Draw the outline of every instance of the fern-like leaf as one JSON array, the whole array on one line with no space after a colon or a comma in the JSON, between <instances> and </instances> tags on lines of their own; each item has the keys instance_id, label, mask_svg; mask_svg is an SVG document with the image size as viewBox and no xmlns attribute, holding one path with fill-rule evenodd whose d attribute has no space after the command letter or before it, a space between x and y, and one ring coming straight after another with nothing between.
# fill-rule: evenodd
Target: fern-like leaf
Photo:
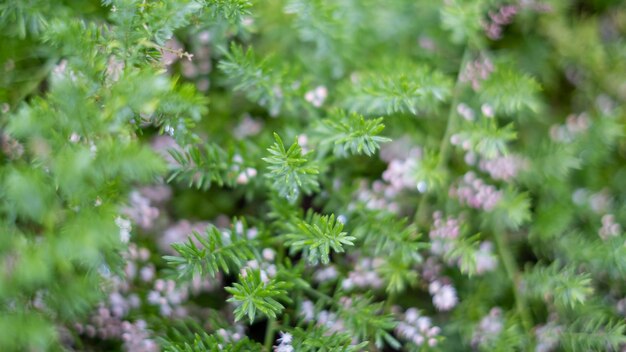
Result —
<instances>
[{"instance_id":1,"label":"fern-like leaf","mask_svg":"<svg viewBox=\"0 0 626 352\"><path fill-rule=\"evenodd\" d=\"M236 322L247 316L251 324L259 312L268 317L273 318L285 308L279 301L280 300L289 302L286 289L289 285L287 283L271 279L264 282L261 278L260 271L248 269L243 273L239 275L239 283L234 283L232 287L226 287L225 290L233 296L227 300L238 304L234 312Z\"/></svg>"},{"instance_id":2,"label":"fern-like leaf","mask_svg":"<svg viewBox=\"0 0 626 352\"><path fill-rule=\"evenodd\" d=\"M524 274L524 280L526 291L530 295L553 301L555 303L563 307L569 307L573 308L585 302L593 292L592 281L589 273L578 273L573 266L562 267L560 263L557 261L549 266L543 266L539 264Z\"/></svg>"},{"instance_id":3,"label":"fern-like leaf","mask_svg":"<svg viewBox=\"0 0 626 352\"><path fill-rule=\"evenodd\" d=\"M324 265L330 262L330 255L331 249L335 252L339 253L344 252L343 246L352 246L355 238L342 231L343 229L343 224L335 219L335 215L325 216L321 216L317 214L312 214L309 221L299 220L293 227L292 232L285 234L286 244L290 247L292 251L303 251L305 256L309 262L315 264L321 261Z\"/></svg>"},{"instance_id":4,"label":"fern-like leaf","mask_svg":"<svg viewBox=\"0 0 626 352\"><path fill-rule=\"evenodd\" d=\"M247 261L255 258L255 241L245 237L245 227L241 234L236 231L223 232L211 225L206 230L204 236L194 232L192 237L190 237L186 243L178 243L171 245L181 256L165 256L164 259L178 270L178 278L190 278L196 275L208 275L215 277L220 270L228 274L231 269L238 269Z\"/></svg>"},{"instance_id":5,"label":"fern-like leaf","mask_svg":"<svg viewBox=\"0 0 626 352\"><path fill-rule=\"evenodd\" d=\"M387 75L373 74L366 74L359 78L358 82L350 87L345 94L343 105L352 111L358 112L369 115L388 115L396 113L409 113L416 115L421 112L433 109L449 98L451 91L451 82L446 76L437 71L433 71L425 67L417 67L408 72L394 72Z\"/></svg>"},{"instance_id":6,"label":"fern-like leaf","mask_svg":"<svg viewBox=\"0 0 626 352\"><path fill-rule=\"evenodd\" d=\"M271 156L262 159L269 164L268 169L270 173L266 176L271 180L272 186L278 193L282 197L286 198L291 203L295 203L301 192L308 194L319 189L319 185L316 176L319 172L317 168L310 162L302 152L302 148L298 145L297 140L286 150L281 138L275 132L274 136L275 142L271 147L267 149Z\"/></svg>"},{"instance_id":7,"label":"fern-like leaf","mask_svg":"<svg viewBox=\"0 0 626 352\"><path fill-rule=\"evenodd\" d=\"M316 131L319 135L321 145L327 148L332 148L335 156L343 158L353 155L357 155L364 154L368 156L372 155L380 148L380 144L391 141L390 139L379 135L383 130L382 118L367 120L361 115L357 113L352 113L348 115L343 111L340 110L335 112L327 119L321 121L317 126Z\"/></svg>"}]
</instances>

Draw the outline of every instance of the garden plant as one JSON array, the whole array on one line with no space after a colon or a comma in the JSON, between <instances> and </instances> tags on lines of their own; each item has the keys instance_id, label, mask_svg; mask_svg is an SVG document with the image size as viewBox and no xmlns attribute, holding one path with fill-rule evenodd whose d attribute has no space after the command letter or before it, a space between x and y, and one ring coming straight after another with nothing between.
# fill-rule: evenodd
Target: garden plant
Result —
<instances>
[{"instance_id":1,"label":"garden plant","mask_svg":"<svg viewBox=\"0 0 626 352\"><path fill-rule=\"evenodd\" d=\"M626 50L626 2L617 0L0 0L0 351L117 351L140 352L268 351L282 352L347 351L626 351Z\"/></svg>"}]
</instances>

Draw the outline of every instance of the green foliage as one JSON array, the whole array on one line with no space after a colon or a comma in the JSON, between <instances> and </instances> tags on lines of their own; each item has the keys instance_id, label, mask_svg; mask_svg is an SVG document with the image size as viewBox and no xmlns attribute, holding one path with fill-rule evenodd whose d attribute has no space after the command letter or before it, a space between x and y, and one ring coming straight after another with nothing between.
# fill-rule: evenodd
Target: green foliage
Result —
<instances>
[{"instance_id":1,"label":"green foliage","mask_svg":"<svg viewBox=\"0 0 626 352\"><path fill-rule=\"evenodd\" d=\"M492 104L496 112L511 115L522 112L524 108L535 112L540 108L540 104L537 95L541 88L538 82L530 76L521 74L509 68L497 67L481 88L481 101Z\"/></svg>"},{"instance_id":2,"label":"green foliage","mask_svg":"<svg viewBox=\"0 0 626 352\"><path fill-rule=\"evenodd\" d=\"M447 3L440 10L440 17L443 28L451 32L451 40L456 43L470 42L478 38L480 29L481 18L484 14L484 6L487 1L477 1L455 0Z\"/></svg>"},{"instance_id":3,"label":"green foliage","mask_svg":"<svg viewBox=\"0 0 626 352\"><path fill-rule=\"evenodd\" d=\"M294 252L302 251L304 256L310 264L315 264L319 263L326 264L330 263L330 258L331 248L335 253L340 253L344 252L344 246L353 246L355 237L349 236L346 232L342 232L343 228L343 224L335 219L334 214L322 216L318 214L310 213L306 220L297 220L290 232L283 235L286 244Z\"/></svg>"},{"instance_id":4,"label":"green foliage","mask_svg":"<svg viewBox=\"0 0 626 352\"><path fill-rule=\"evenodd\" d=\"M524 193L517 193L513 188L508 188L503 190L503 194L497 206L490 215L488 221L492 223L495 226L504 227L512 229L518 229L522 225L526 223L530 220L532 215L530 209L531 206L528 194Z\"/></svg>"},{"instance_id":5,"label":"green foliage","mask_svg":"<svg viewBox=\"0 0 626 352\"><path fill-rule=\"evenodd\" d=\"M478 239L481 234L477 234L469 237L462 236L454 240L453 250L444 253L444 258L449 261L457 260L459 263L459 268L461 272L470 276L476 274L477 266L476 262L477 252L479 245Z\"/></svg>"},{"instance_id":6,"label":"green foliage","mask_svg":"<svg viewBox=\"0 0 626 352\"><path fill-rule=\"evenodd\" d=\"M477 123L470 124L463 131L457 135L460 140L468 144L469 148L487 159L492 159L500 155L506 155L508 152L507 144L517 138L517 134L514 129L514 125L510 124L502 128L497 127L497 122L493 119L482 119Z\"/></svg>"},{"instance_id":7,"label":"green foliage","mask_svg":"<svg viewBox=\"0 0 626 352\"><path fill-rule=\"evenodd\" d=\"M432 110L448 99L451 93L451 86L449 78L439 72L426 67L418 66L383 74L368 72L359 75L356 83L347 88L344 97L343 105L350 110L368 115L388 115L396 113L409 113L416 115Z\"/></svg>"},{"instance_id":8,"label":"green foliage","mask_svg":"<svg viewBox=\"0 0 626 352\"><path fill-rule=\"evenodd\" d=\"M352 333L354 337L362 341L370 339L378 348L382 347L386 343L395 348L400 347L400 343L388 332L396 326L396 324L391 314L382 313L382 303L372 303L372 299L367 297L352 297L349 299L349 308L344 308L340 311L340 315L344 320L346 325L346 329Z\"/></svg>"},{"instance_id":9,"label":"green foliage","mask_svg":"<svg viewBox=\"0 0 626 352\"><path fill-rule=\"evenodd\" d=\"M626 342L626 335L625 337L626 325L620 321L608 321L604 319L593 318L591 319L579 318L561 333L560 342L565 351L592 351L613 350L617 349Z\"/></svg>"},{"instance_id":10,"label":"green foliage","mask_svg":"<svg viewBox=\"0 0 626 352\"><path fill-rule=\"evenodd\" d=\"M572 147L567 145L549 143L542 146L537 152L533 153L533 163L536 167L537 170L541 170L542 178L564 179L573 170L579 169L581 166L581 160L576 156Z\"/></svg>"},{"instance_id":11,"label":"green foliage","mask_svg":"<svg viewBox=\"0 0 626 352\"><path fill-rule=\"evenodd\" d=\"M220 61L219 67L225 74L230 85L232 85L236 91L241 91L245 93L247 98L260 105L267 108L272 116L276 116L284 109L289 111L299 108L302 103L299 97L301 92L286 70L274 67L269 59L259 60L256 56L252 48L248 48L245 53L243 48L233 43L229 51L224 50L225 59Z\"/></svg>"},{"instance_id":12,"label":"green foliage","mask_svg":"<svg viewBox=\"0 0 626 352\"><path fill-rule=\"evenodd\" d=\"M420 241L421 235L414 224L408 224L408 219L398 219L390 214L378 214L371 212L364 212L361 217L356 219L355 223L364 220L354 228L353 234L357 239L362 242L362 248L369 251L375 256L381 256L387 254L391 257L397 258L405 262L412 263L419 263L422 259L419 251L428 247L428 244ZM370 222L363 219L372 219Z\"/></svg>"},{"instance_id":13,"label":"green foliage","mask_svg":"<svg viewBox=\"0 0 626 352\"><path fill-rule=\"evenodd\" d=\"M257 315L257 311L268 317L273 318L285 308L278 300L290 302L286 289L290 286L286 283L272 279L263 282L259 270L248 270L239 275L239 283L234 283L232 287L225 287L225 290L233 296L227 300L230 302L234 302L238 305L234 312L237 321L247 316L251 324Z\"/></svg>"},{"instance_id":14,"label":"green foliage","mask_svg":"<svg viewBox=\"0 0 626 352\"><path fill-rule=\"evenodd\" d=\"M441 167L441 154L431 149L425 149L420 159L415 167L410 173L412 177L415 181L416 189L422 193L427 192L431 193L439 190L445 185L448 175L445 169Z\"/></svg>"},{"instance_id":15,"label":"green foliage","mask_svg":"<svg viewBox=\"0 0 626 352\"><path fill-rule=\"evenodd\" d=\"M523 351L527 347L523 338L523 331L518 320L513 317L506 317L502 327L502 332L497 336L495 336L479 347L481 351L499 351L503 352L508 351Z\"/></svg>"},{"instance_id":16,"label":"green foliage","mask_svg":"<svg viewBox=\"0 0 626 352\"><path fill-rule=\"evenodd\" d=\"M198 189L206 190L214 183L220 186L227 184L231 186L235 184L237 174L232 172L231 164L233 165L234 153L228 153L216 145L207 143L197 147L193 146L189 146L183 151L172 149L168 150L170 154L178 164L173 168L167 182L175 180L187 183L189 187L194 186Z\"/></svg>"},{"instance_id":17,"label":"green foliage","mask_svg":"<svg viewBox=\"0 0 626 352\"><path fill-rule=\"evenodd\" d=\"M413 265L418 260L407 260L401 256L392 256L386 260L379 266L375 269L387 284L386 290L391 293L399 293L404 292L407 287L411 287L418 283L418 273L413 269Z\"/></svg>"},{"instance_id":18,"label":"green foliage","mask_svg":"<svg viewBox=\"0 0 626 352\"><path fill-rule=\"evenodd\" d=\"M184 342L175 343L167 341L164 347L164 352L218 352L222 351L233 352L245 352L262 351L262 346L259 344L252 341L246 337L236 342L228 342L226 341L218 335L209 335L205 333L195 335L192 343Z\"/></svg>"},{"instance_id":19,"label":"green foliage","mask_svg":"<svg viewBox=\"0 0 626 352\"><path fill-rule=\"evenodd\" d=\"M255 252L256 250L255 241L246 237L246 230L244 225L243 231L239 232L234 230L229 232L223 232L213 226L206 227L204 236L193 231L193 237L190 236L187 243L174 244L172 246L180 255L180 257L170 256L165 256L164 259L178 271L178 278L185 278L189 279L195 276L201 276L208 275L215 277L218 272L222 271L227 274L232 270L238 270L247 261L255 258Z\"/></svg>"},{"instance_id":20,"label":"green foliage","mask_svg":"<svg viewBox=\"0 0 626 352\"><path fill-rule=\"evenodd\" d=\"M278 134L274 133L275 143L267 150L271 156L262 159L269 164L268 168L269 172L266 176L272 181L272 188L282 197L286 198L291 204L297 200L301 193L308 194L319 189L318 181L316 176L319 172L314 163L307 159L307 154L303 154L302 149L299 145L297 139L294 142L287 150Z\"/></svg>"},{"instance_id":21,"label":"green foliage","mask_svg":"<svg viewBox=\"0 0 626 352\"><path fill-rule=\"evenodd\" d=\"M568 306L572 308L584 303L594 291L590 275L586 273L577 273L574 267L562 267L557 261L549 266L537 265L525 273L524 280L525 289L528 294L562 306Z\"/></svg>"},{"instance_id":22,"label":"green foliage","mask_svg":"<svg viewBox=\"0 0 626 352\"><path fill-rule=\"evenodd\" d=\"M328 149L332 148L333 154L337 157L346 158L352 155L357 155L364 154L371 157L380 148L380 144L391 141L390 139L378 135L383 131L384 127L382 118L367 120L361 115L357 113L346 114L343 110L337 110L328 118L320 121L315 131L319 138L322 149Z\"/></svg>"},{"instance_id":23,"label":"green foliage","mask_svg":"<svg viewBox=\"0 0 626 352\"><path fill-rule=\"evenodd\" d=\"M624 129L626 5L618 1L569 1L419 0L275 0L24 0L0 2L0 222L0 351L268 351L282 347L296 351L430 350L522 351L536 349L556 351L613 351L624 347L626 184ZM279 136L296 141L287 146Z\"/></svg>"},{"instance_id":24,"label":"green foliage","mask_svg":"<svg viewBox=\"0 0 626 352\"><path fill-rule=\"evenodd\" d=\"M204 4L209 8L213 16L219 18L224 18L229 21L235 23L240 23L244 16L250 15L250 10L249 10L252 6L252 2L249 0L203 0Z\"/></svg>"},{"instance_id":25,"label":"green foliage","mask_svg":"<svg viewBox=\"0 0 626 352\"><path fill-rule=\"evenodd\" d=\"M305 352L355 352L360 351L367 346L367 341L356 345L353 344L352 336L346 332L331 332L326 328L322 326L316 326L310 325L305 329L297 327L292 332L294 340L292 344L294 350Z\"/></svg>"}]
</instances>

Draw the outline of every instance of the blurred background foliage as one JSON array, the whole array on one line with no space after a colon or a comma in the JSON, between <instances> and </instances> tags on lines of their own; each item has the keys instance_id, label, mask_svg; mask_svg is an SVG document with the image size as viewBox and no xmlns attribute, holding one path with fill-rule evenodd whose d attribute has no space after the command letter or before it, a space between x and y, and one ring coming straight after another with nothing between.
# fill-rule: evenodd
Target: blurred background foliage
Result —
<instances>
[{"instance_id":1,"label":"blurred background foliage","mask_svg":"<svg viewBox=\"0 0 626 352\"><path fill-rule=\"evenodd\" d=\"M0 224L0 351L87 350L166 351L259 350L287 345L275 339L279 330L291 333L296 351L349 350L617 351L625 345L626 249L622 224L626 224L626 113L626 4L619 0L445 0L264 0L0 0ZM409 335L412 307L442 330L420 339ZM443 253L435 248L444 222L457 230ZM439 286L452 287L456 300L438 301ZM353 284L361 271L376 273L361 286ZM497 263L481 270L483 248ZM331 278L317 279L326 267L335 271ZM148 196L145 185L166 195ZM186 240L196 230L198 240Z\"/></svg>"}]
</instances>

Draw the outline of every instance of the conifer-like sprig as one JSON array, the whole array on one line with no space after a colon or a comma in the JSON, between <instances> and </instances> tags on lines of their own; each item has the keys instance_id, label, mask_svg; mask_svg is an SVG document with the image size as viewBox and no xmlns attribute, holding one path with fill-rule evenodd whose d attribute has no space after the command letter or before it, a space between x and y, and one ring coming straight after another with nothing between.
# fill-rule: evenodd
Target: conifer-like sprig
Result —
<instances>
[{"instance_id":1,"label":"conifer-like sprig","mask_svg":"<svg viewBox=\"0 0 626 352\"><path fill-rule=\"evenodd\" d=\"M365 211L355 222L357 223L362 222L353 231L354 235L362 245L358 247L365 252L374 256L392 255L397 258L401 258L404 262L418 263L422 258L420 251L429 247L429 243L420 241L421 235L414 224L408 224L408 218L398 219L393 215L388 213L380 213Z\"/></svg>"},{"instance_id":2,"label":"conifer-like sprig","mask_svg":"<svg viewBox=\"0 0 626 352\"><path fill-rule=\"evenodd\" d=\"M345 158L351 155L359 155L364 154L371 157L380 147L381 144L392 140L378 135L384 130L383 118L371 119L366 119L361 115L357 113L352 113L348 114L340 109L332 113L330 117L321 121L317 126L316 131L319 135L322 148L332 148L333 154L337 157Z\"/></svg>"},{"instance_id":3,"label":"conifer-like sprig","mask_svg":"<svg viewBox=\"0 0 626 352\"><path fill-rule=\"evenodd\" d=\"M356 352L361 351L368 346L366 341L359 344L354 345L352 336L347 332L332 332L322 325L311 325L305 329L298 327L292 330L293 340L292 344L294 351L305 352Z\"/></svg>"},{"instance_id":4,"label":"conifer-like sprig","mask_svg":"<svg viewBox=\"0 0 626 352\"><path fill-rule=\"evenodd\" d=\"M244 16L250 15L250 8L253 3L249 0L202 0L204 3L210 10L213 16L217 18L224 18L232 23L240 24Z\"/></svg>"},{"instance_id":5,"label":"conifer-like sprig","mask_svg":"<svg viewBox=\"0 0 626 352\"><path fill-rule=\"evenodd\" d=\"M421 112L432 110L450 97L451 91L451 83L448 77L438 72L425 67L418 67L406 72L394 72L386 75L367 73L361 75L356 83L349 87L346 91L343 105L350 110L369 115L388 115L396 113L409 113L415 115Z\"/></svg>"},{"instance_id":6,"label":"conifer-like sprig","mask_svg":"<svg viewBox=\"0 0 626 352\"><path fill-rule=\"evenodd\" d=\"M231 85L235 90L243 92L249 100L267 108L271 116L276 116L284 110L293 111L303 108L305 102L303 98L302 83L294 79L289 68L277 65L271 58L259 59L252 48L244 49L233 42L229 50L223 50L225 57L219 64L220 70L225 74L227 83Z\"/></svg>"},{"instance_id":7,"label":"conifer-like sprig","mask_svg":"<svg viewBox=\"0 0 626 352\"><path fill-rule=\"evenodd\" d=\"M189 187L206 190L210 188L213 183L219 186L228 185L234 185L238 173L233 173L231 167L234 163L234 155L225 151L217 145L210 143L205 143L197 146L187 146L184 150L170 149L168 151L178 165L174 166L167 181L179 180L187 183Z\"/></svg>"},{"instance_id":8,"label":"conifer-like sprig","mask_svg":"<svg viewBox=\"0 0 626 352\"><path fill-rule=\"evenodd\" d=\"M461 236L455 239L454 238L452 249L444 254L444 258L449 261L458 261L459 267L462 273L472 276L476 273L476 255L478 250L480 233L473 236Z\"/></svg>"},{"instance_id":9,"label":"conifer-like sprig","mask_svg":"<svg viewBox=\"0 0 626 352\"><path fill-rule=\"evenodd\" d=\"M200 333L196 333L191 341L175 341L165 340L164 345L164 352L262 352L262 345L251 340L247 336L237 341L225 341L224 338L217 334L210 335L205 332Z\"/></svg>"},{"instance_id":10,"label":"conifer-like sprig","mask_svg":"<svg viewBox=\"0 0 626 352\"><path fill-rule=\"evenodd\" d=\"M562 331L559 337L560 345L567 351L608 351L617 350L626 343L626 325L623 321L617 320L611 320L605 317L599 316L595 317L580 317Z\"/></svg>"},{"instance_id":11,"label":"conifer-like sprig","mask_svg":"<svg viewBox=\"0 0 626 352\"><path fill-rule=\"evenodd\" d=\"M339 314L345 322L346 329L352 333L354 337L361 341L371 341L377 348L382 348L385 343L394 348L398 348L402 345L388 332L395 327L396 323L392 315L384 313L382 303L372 303L372 298L361 296L353 296L349 298L349 303L344 306L339 312Z\"/></svg>"},{"instance_id":12,"label":"conifer-like sprig","mask_svg":"<svg viewBox=\"0 0 626 352\"><path fill-rule=\"evenodd\" d=\"M285 308L278 300L289 302L290 300L287 294L288 285L284 282L278 281L273 278L263 281L259 270L247 269L245 272L239 275L239 282L234 283L232 287L226 287L225 290L233 296L226 301L238 304L234 311L236 321L240 320L247 316L251 324L259 312L270 318L274 318Z\"/></svg>"},{"instance_id":13,"label":"conifer-like sprig","mask_svg":"<svg viewBox=\"0 0 626 352\"><path fill-rule=\"evenodd\" d=\"M464 130L453 137L454 139L459 138L458 143L467 143L471 149L486 159L491 159L503 155L507 155L508 151L507 144L517 138L517 134L512 124L499 128L495 119L482 119L478 122L469 124L464 128Z\"/></svg>"},{"instance_id":14,"label":"conifer-like sprig","mask_svg":"<svg viewBox=\"0 0 626 352\"><path fill-rule=\"evenodd\" d=\"M297 219L290 232L284 235L285 243L295 252L302 251L309 262L313 264L321 263L327 265L330 261L330 256L331 250L338 253L344 252L344 246L352 246L355 238L342 231L343 229L343 224L335 219L334 214L322 216L318 214L309 214L308 219L304 220Z\"/></svg>"},{"instance_id":15,"label":"conifer-like sprig","mask_svg":"<svg viewBox=\"0 0 626 352\"><path fill-rule=\"evenodd\" d=\"M233 230L229 232L219 230L215 226L211 225L206 228L204 235L194 232L188 239L187 243L175 243L171 247L178 252L181 256L165 256L164 259L178 271L178 278L190 279L194 276L200 276L209 275L214 278L220 270L228 275L232 269L237 270L247 261L255 258L256 246L256 242L250 239L245 236L245 224L242 233Z\"/></svg>"},{"instance_id":16,"label":"conifer-like sprig","mask_svg":"<svg viewBox=\"0 0 626 352\"><path fill-rule=\"evenodd\" d=\"M586 302L594 291L591 276L587 273L579 273L572 265L563 267L557 260L548 266L538 264L524 273L524 285L525 289L528 294L554 303L562 307L568 307L573 308Z\"/></svg>"},{"instance_id":17,"label":"conifer-like sprig","mask_svg":"<svg viewBox=\"0 0 626 352\"><path fill-rule=\"evenodd\" d=\"M486 103L492 104L497 113L512 115L517 114L526 109L532 112L537 112L540 106L537 96L541 89L540 85L533 77L526 75L505 67L498 67L484 83L480 93L481 100Z\"/></svg>"},{"instance_id":18,"label":"conifer-like sprig","mask_svg":"<svg viewBox=\"0 0 626 352\"><path fill-rule=\"evenodd\" d=\"M302 149L299 145L297 140L286 150L282 140L278 134L274 133L275 143L268 150L271 156L262 159L269 164L268 168L269 172L267 176L271 183L273 189L277 191L280 196L286 198L290 203L294 203L298 198L301 193L309 194L319 189L318 181L316 176L319 172L317 168L312 162L307 159L307 155L303 155Z\"/></svg>"}]
</instances>

